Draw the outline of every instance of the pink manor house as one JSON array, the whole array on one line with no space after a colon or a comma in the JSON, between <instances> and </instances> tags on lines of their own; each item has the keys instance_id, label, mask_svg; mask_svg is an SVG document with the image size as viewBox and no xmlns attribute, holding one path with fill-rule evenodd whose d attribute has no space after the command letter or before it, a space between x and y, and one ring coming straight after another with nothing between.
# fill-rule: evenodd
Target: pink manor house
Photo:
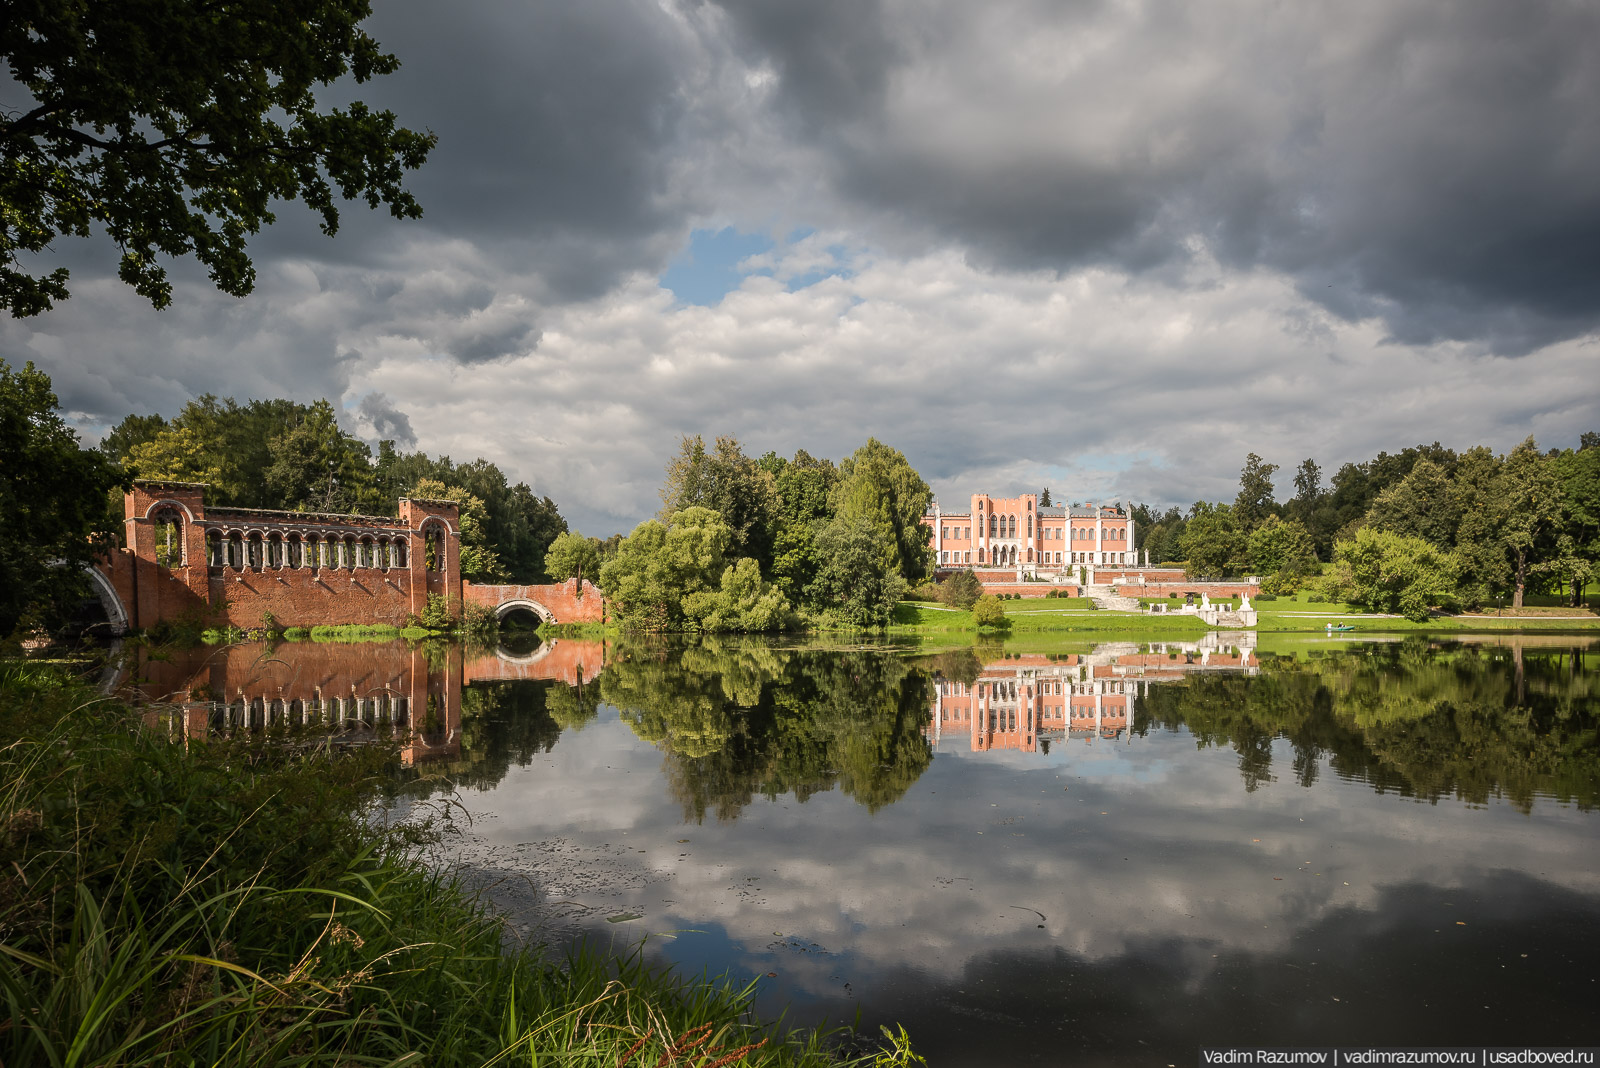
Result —
<instances>
[{"instance_id":1,"label":"pink manor house","mask_svg":"<svg viewBox=\"0 0 1600 1068\"><path fill-rule=\"evenodd\" d=\"M1040 506L1036 494L1026 494L1016 498L998 499L985 495L973 495L966 513L943 512L935 498L930 512L920 521L932 531L931 544L939 570L967 567L1013 568L1024 574L1067 572L1079 566L1138 567L1140 563L1135 546L1135 520L1119 505L1069 506Z\"/></svg>"}]
</instances>

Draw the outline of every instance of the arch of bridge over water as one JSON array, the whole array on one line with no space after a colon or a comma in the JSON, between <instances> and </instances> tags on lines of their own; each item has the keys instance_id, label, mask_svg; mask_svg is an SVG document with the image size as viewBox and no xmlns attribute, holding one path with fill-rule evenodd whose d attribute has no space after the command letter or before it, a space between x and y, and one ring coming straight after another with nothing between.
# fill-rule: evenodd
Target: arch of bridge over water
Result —
<instances>
[{"instance_id":1,"label":"arch of bridge over water","mask_svg":"<svg viewBox=\"0 0 1600 1068\"><path fill-rule=\"evenodd\" d=\"M530 612L546 623L561 624L588 622L605 622L605 602L601 591L587 580L569 579L564 583L540 585L482 585L468 581L462 584L463 602L480 605L491 610L502 620L519 611Z\"/></svg>"}]
</instances>

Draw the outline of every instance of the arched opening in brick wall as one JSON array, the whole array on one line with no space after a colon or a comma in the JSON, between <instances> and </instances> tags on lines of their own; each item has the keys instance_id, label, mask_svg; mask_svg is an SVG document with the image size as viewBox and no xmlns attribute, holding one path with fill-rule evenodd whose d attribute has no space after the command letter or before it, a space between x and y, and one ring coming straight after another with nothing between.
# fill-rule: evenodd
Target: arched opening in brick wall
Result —
<instances>
[{"instance_id":1,"label":"arched opening in brick wall","mask_svg":"<svg viewBox=\"0 0 1600 1068\"><path fill-rule=\"evenodd\" d=\"M170 506L163 506L156 509L151 516L155 546L155 558L159 566L170 568L181 567L186 561L184 557L184 516L178 509Z\"/></svg>"},{"instance_id":2,"label":"arched opening in brick wall","mask_svg":"<svg viewBox=\"0 0 1600 1068\"><path fill-rule=\"evenodd\" d=\"M536 627L541 622L554 623L558 622L556 616L548 607L530 599L519 598L502 603L496 609L496 616L503 623L513 623L524 622Z\"/></svg>"},{"instance_id":3,"label":"arched opening in brick wall","mask_svg":"<svg viewBox=\"0 0 1600 1068\"><path fill-rule=\"evenodd\" d=\"M425 570L431 572L442 572L446 565L446 538L447 532L444 526L436 521L430 521L422 526L423 550L423 565Z\"/></svg>"}]
</instances>

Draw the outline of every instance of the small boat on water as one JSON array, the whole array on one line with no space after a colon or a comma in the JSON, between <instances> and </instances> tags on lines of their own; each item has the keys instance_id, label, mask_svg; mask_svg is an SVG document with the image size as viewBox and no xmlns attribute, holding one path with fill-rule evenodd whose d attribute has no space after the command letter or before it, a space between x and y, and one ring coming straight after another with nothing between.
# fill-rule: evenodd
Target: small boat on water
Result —
<instances>
[{"instance_id":1,"label":"small boat on water","mask_svg":"<svg viewBox=\"0 0 1600 1068\"><path fill-rule=\"evenodd\" d=\"M1343 624L1336 625L1330 623L1324 628L1330 632L1337 632L1352 631L1356 629L1353 625Z\"/></svg>"}]
</instances>

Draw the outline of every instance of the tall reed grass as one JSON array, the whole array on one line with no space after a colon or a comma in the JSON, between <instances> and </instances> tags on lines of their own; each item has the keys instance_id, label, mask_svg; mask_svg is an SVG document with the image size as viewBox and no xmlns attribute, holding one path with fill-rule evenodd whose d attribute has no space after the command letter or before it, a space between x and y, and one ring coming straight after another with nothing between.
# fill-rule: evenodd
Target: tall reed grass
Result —
<instances>
[{"instance_id":1,"label":"tall reed grass","mask_svg":"<svg viewBox=\"0 0 1600 1068\"><path fill-rule=\"evenodd\" d=\"M652 971L638 954L619 960L583 949L560 961L505 947L502 925L449 878L419 863L411 836L368 818L383 789L387 754L379 747L336 754L261 740L176 743L142 725L141 713L95 695L55 669L0 665L0 1063L6 1066L293 1065L715 1066L836 1064L823 1038L761 1025L748 1012L754 988ZM919 1064L902 1032L859 1064Z\"/></svg>"}]
</instances>

